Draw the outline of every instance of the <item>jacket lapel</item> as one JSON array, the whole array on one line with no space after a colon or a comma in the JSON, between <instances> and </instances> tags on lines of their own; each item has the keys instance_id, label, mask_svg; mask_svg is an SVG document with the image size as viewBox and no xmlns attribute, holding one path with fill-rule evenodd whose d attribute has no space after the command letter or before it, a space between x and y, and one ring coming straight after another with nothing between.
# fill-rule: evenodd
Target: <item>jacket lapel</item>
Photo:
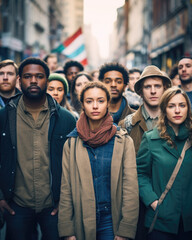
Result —
<instances>
[{"instance_id":1,"label":"jacket lapel","mask_svg":"<svg viewBox=\"0 0 192 240\"><path fill-rule=\"evenodd\" d=\"M141 106L138 110L138 112L137 110L133 116L132 120L132 124L133 126L138 122L139 122L139 126L141 127L144 132L148 130L144 119L141 111Z\"/></svg>"},{"instance_id":2,"label":"jacket lapel","mask_svg":"<svg viewBox=\"0 0 192 240\"><path fill-rule=\"evenodd\" d=\"M86 207L82 209L87 209L87 205L95 211L95 196L93 184L92 173L91 166L87 150L83 145L83 142L77 136L76 143L76 157L75 155L77 167L79 172L79 176L81 180L82 189L83 193L82 200L82 204ZM85 211L85 218L86 218L90 217L88 211Z\"/></svg>"},{"instance_id":3,"label":"jacket lapel","mask_svg":"<svg viewBox=\"0 0 192 240\"><path fill-rule=\"evenodd\" d=\"M111 169L111 196L115 196L116 195L116 191L119 178L120 170L122 164L123 148L124 150L123 144L124 146L123 138L119 136L118 135L115 139L113 154L112 158Z\"/></svg>"},{"instance_id":4,"label":"jacket lapel","mask_svg":"<svg viewBox=\"0 0 192 240\"><path fill-rule=\"evenodd\" d=\"M169 146L165 141L163 144L163 146L167 151L178 159L179 158L179 154L177 150L173 147Z\"/></svg>"}]
</instances>

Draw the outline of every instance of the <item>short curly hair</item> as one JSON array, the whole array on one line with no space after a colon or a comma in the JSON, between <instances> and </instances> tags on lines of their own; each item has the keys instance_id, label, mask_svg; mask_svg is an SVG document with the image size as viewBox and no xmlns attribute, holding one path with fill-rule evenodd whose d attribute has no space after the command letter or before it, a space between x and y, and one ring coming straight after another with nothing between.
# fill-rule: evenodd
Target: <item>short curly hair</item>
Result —
<instances>
[{"instance_id":1,"label":"short curly hair","mask_svg":"<svg viewBox=\"0 0 192 240\"><path fill-rule=\"evenodd\" d=\"M66 62L63 68L64 73L66 76L68 68L73 67L73 66L78 67L81 72L82 70L83 72L84 68L83 66L80 62L71 60L71 61Z\"/></svg>"},{"instance_id":2,"label":"short curly hair","mask_svg":"<svg viewBox=\"0 0 192 240\"><path fill-rule=\"evenodd\" d=\"M19 67L19 77L23 76L22 75L23 69L26 65L33 64L39 65L43 67L44 68L47 79L48 79L50 72L50 71L46 63L47 62L45 62L39 58L29 57L22 61Z\"/></svg>"},{"instance_id":3,"label":"short curly hair","mask_svg":"<svg viewBox=\"0 0 192 240\"><path fill-rule=\"evenodd\" d=\"M105 73L109 72L110 71L117 71L121 73L122 73L124 81L124 84L126 84L126 86L129 80L128 70L121 64L117 62L115 63L107 63L101 66L101 68L99 70L99 80L102 81L103 81Z\"/></svg>"}]
</instances>

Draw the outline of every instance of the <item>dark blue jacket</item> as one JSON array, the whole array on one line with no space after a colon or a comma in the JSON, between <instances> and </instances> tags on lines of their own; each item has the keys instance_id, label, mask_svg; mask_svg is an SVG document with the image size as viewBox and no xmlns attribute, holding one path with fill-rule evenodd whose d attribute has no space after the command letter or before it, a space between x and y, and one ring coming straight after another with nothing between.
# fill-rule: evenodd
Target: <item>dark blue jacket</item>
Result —
<instances>
[{"instance_id":1,"label":"dark blue jacket","mask_svg":"<svg viewBox=\"0 0 192 240\"><path fill-rule=\"evenodd\" d=\"M11 200L13 196L14 189L15 183L15 178L17 158L17 136L16 131L19 131L21 129L16 129L16 125L17 107L19 100L22 94L19 94L11 99L7 105L2 109L0 111L0 199ZM47 94L49 108L50 110L50 118L48 138L49 145L50 161L50 183L54 204L58 204L60 193L60 189L62 166L61 168L63 146L67 136L75 127L75 120L71 113L65 109L59 106L56 102L51 96Z\"/></svg>"}]
</instances>

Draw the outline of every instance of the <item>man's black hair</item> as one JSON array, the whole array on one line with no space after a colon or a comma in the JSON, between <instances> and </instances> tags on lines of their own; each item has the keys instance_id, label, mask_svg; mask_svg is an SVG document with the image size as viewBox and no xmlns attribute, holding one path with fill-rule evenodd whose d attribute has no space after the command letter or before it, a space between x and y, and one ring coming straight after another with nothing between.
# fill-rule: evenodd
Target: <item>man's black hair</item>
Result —
<instances>
[{"instance_id":1,"label":"man's black hair","mask_svg":"<svg viewBox=\"0 0 192 240\"><path fill-rule=\"evenodd\" d=\"M132 73L138 72L140 75L142 72L140 69L136 68L131 68L133 69L129 69L129 74L134 74Z\"/></svg>"},{"instance_id":2,"label":"man's black hair","mask_svg":"<svg viewBox=\"0 0 192 240\"><path fill-rule=\"evenodd\" d=\"M185 58L191 59L192 61L192 56L190 55L184 55L180 57L179 61Z\"/></svg>"},{"instance_id":3,"label":"man's black hair","mask_svg":"<svg viewBox=\"0 0 192 240\"><path fill-rule=\"evenodd\" d=\"M126 84L126 86L129 80L128 71L122 64L118 63L107 63L103 65L102 65L100 69L99 70L99 80L102 81L103 81L104 77L104 74L110 71L117 71L121 73L122 73L124 81L124 84Z\"/></svg>"},{"instance_id":4,"label":"man's black hair","mask_svg":"<svg viewBox=\"0 0 192 240\"><path fill-rule=\"evenodd\" d=\"M19 67L19 75L21 78L23 70L23 69L26 65L33 64L39 65L43 67L44 68L47 79L48 79L50 72L50 71L47 65L44 61L39 58L29 57L22 61Z\"/></svg>"},{"instance_id":5,"label":"man's black hair","mask_svg":"<svg viewBox=\"0 0 192 240\"><path fill-rule=\"evenodd\" d=\"M81 72L82 70L83 72L84 68L83 66L80 62L71 60L71 61L66 62L63 69L64 69L64 73L66 76L68 68L73 67L73 66L78 67Z\"/></svg>"}]
</instances>

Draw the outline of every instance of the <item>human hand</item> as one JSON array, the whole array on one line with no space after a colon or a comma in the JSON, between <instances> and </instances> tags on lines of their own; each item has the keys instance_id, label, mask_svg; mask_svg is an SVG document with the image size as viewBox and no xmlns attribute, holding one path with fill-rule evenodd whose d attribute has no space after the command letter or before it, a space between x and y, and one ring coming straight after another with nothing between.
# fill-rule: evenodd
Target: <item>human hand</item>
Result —
<instances>
[{"instance_id":1,"label":"human hand","mask_svg":"<svg viewBox=\"0 0 192 240\"><path fill-rule=\"evenodd\" d=\"M15 214L14 210L10 208L10 207L5 200L0 200L0 209L3 213L5 209L12 215L16 215Z\"/></svg>"},{"instance_id":2,"label":"human hand","mask_svg":"<svg viewBox=\"0 0 192 240\"><path fill-rule=\"evenodd\" d=\"M150 204L152 205L150 205L155 212L158 202L158 200L156 200L152 203Z\"/></svg>"},{"instance_id":3,"label":"human hand","mask_svg":"<svg viewBox=\"0 0 192 240\"><path fill-rule=\"evenodd\" d=\"M55 207L51 213L52 216L56 215L58 211L58 206L56 209Z\"/></svg>"},{"instance_id":4,"label":"human hand","mask_svg":"<svg viewBox=\"0 0 192 240\"><path fill-rule=\"evenodd\" d=\"M69 237L65 237L64 240L76 240L76 237L74 236L67 236Z\"/></svg>"}]
</instances>

